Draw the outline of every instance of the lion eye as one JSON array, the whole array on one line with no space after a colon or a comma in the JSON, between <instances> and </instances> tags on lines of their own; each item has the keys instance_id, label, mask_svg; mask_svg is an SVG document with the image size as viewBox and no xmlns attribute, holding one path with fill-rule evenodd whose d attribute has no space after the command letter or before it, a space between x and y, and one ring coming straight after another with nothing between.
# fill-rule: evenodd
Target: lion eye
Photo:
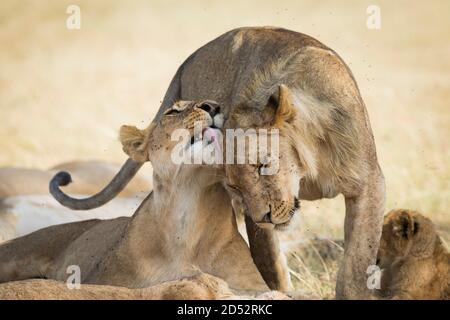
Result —
<instances>
[{"instance_id":1,"label":"lion eye","mask_svg":"<svg viewBox=\"0 0 450 320\"><path fill-rule=\"evenodd\" d=\"M238 187L234 185L226 183L226 186L230 189L234 191L240 191Z\"/></svg>"}]
</instances>

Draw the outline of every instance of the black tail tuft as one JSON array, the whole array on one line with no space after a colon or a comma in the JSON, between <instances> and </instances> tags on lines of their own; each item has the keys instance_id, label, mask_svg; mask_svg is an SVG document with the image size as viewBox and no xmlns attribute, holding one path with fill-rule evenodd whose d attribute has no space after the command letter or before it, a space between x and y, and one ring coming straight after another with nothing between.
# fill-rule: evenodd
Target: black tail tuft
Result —
<instances>
[{"instance_id":1,"label":"black tail tuft","mask_svg":"<svg viewBox=\"0 0 450 320\"><path fill-rule=\"evenodd\" d=\"M71 176L68 172L62 171L60 172L59 172L53 177L52 181L57 183L58 186L66 186L72 182L72 180Z\"/></svg>"}]
</instances>

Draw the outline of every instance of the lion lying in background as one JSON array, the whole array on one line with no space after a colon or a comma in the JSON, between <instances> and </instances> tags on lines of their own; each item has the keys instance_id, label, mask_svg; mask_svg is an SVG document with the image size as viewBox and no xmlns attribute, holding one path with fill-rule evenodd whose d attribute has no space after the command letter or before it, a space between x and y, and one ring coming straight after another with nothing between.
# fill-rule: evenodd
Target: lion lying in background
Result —
<instances>
[{"instance_id":1,"label":"lion lying in background","mask_svg":"<svg viewBox=\"0 0 450 320\"><path fill-rule=\"evenodd\" d=\"M86 215L84 212L74 211L64 207L61 207L51 195L26 195L5 198L0 200L0 243L29 234L40 229L55 225L79 221L86 220ZM101 220L116 218L120 216L131 216L136 210L138 205L145 198L137 194L132 198L119 197L102 207L94 209L88 213L90 219L96 218Z\"/></svg>"},{"instance_id":2,"label":"lion lying in background","mask_svg":"<svg viewBox=\"0 0 450 320\"><path fill-rule=\"evenodd\" d=\"M381 288L381 296L394 299L450 299L450 255L439 236L431 220L417 212L410 210L397 209L391 211L385 216L382 235L378 257L378 264L383 270Z\"/></svg>"},{"instance_id":3,"label":"lion lying in background","mask_svg":"<svg viewBox=\"0 0 450 320\"><path fill-rule=\"evenodd\" d=\"M42 228L53 225L84 220L86 219L86 215L82 213L63 208L49 195L49 182L58 170L66 170L73 173L73 180L77 182L68 186L64 190L72 194L84 195L99 191L111 180L121 167L116 164L100 161L74 161L60 164L48 170L5 167L0 169L0 243L28 234ZM109 219L121 216L130 216L136 209L136 197L142 198L143 193L152 190L152 179L151 172L147 172L148 176L139 173L111 203L103 207L95 209L90 212L90 218Z\"/></svg>"},{"instance_id":4,"label":"lion lying in background","mask_svg":"<svg viewBox=\"0 0 450 320\"><path fill-rule=\"evenodd\" d=\"M74 161L60 164L47 170L8 167L0 168L0 199L8 197L30 195L49 195L49 182L54 175L59 171L67 171L71 172L73 180L77 182L68 186L65 190L66 192L84 195L95 193L102 189L104 185L110 182L120 168L117 164L100 161ZM152 185L151 172L147 177L142 174L135 177L124 189L118 196L129 197L137 193L146 192L152 189Z\"/></svg>"}]
</instances>

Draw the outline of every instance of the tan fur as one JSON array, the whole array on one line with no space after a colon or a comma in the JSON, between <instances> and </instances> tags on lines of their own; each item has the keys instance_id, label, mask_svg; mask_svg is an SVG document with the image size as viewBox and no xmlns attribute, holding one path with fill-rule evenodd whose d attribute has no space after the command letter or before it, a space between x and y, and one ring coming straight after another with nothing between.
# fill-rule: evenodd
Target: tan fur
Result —
<instances>
[{"instance_id":1,"label":"tan fur","mask_svg":"<svg viewBox=\"0 0 450 320\"><path fill-rule=\"evenodd\" d=\"M127 149L131 156L142 153L143 142L148 146L147 152L154 168L154 191L146 198L131 219L126 217L109 220L92 220L49 227L0 245L0 282L42 277L63 281L67 278L67 267L74 264L80 267L82 284L103 284L139 288L196 275L205 272L224 279L232 289L266 291L267 287L253 263L248 247L238 231L231 207L231 202L221 184L223 177L220 166L176 165L170 159L172 148L179 142L171 140L171 133L176 129L185 128L191 131L192 122L184 119L200 119L203 127L210 126L214 122L208 113L201 109L202 102L190 104L173 115L167 115L145 132L125 129L121 136L124 142L133 141L132 148Z\"/></svg>"},{"instance_id":2,"label":"tan fur","mask_svg":"<svg viewBox=\"0 0 450 320\"><path fill-rule=\"evenodd\" d=\"M225 281L219 278L203 273L196 276L162 283L154 286L140 289L130 289L116 286L100 285L81 285L79 289L69 289L66 284L58 281L38 279L17 281L0 284L0 300L222 300L226 299L241 300L290 300L291 298L279 292L275 291L266 292L255 296L237 295L232 292Z\"/></svg>"},{"instance_id":3,"label":"tan fur","mask_svg":"<svg viewBox=\"0 0 450 320\"><path fill-rule=\"evenodd\" d=\"M382 278L382 296L397 299L450 299L450 254L440 238L431 220L416 211L400 209L391 210L385 217L382 236L378 257L379 266L383 269Z\"/></svg>"},{"instance_id":4,"label":"tan fur","mask_svg":"<svg viewBox=\"0 0 450 320\"><path fill-rule=\"evenodd\" d=\"M49 183L53 176L59 171L67 171L71 172L74 183L64 188L66 192L74 194L90 194L98 192L103 188L105 184L109 183L120 168L117 164L99 161L75 161L60 164L48 170L29 169L8 167L4 168L0 168L0 199L8 197L39 194L49 194ZM151 171L143 171L135 177L119 195L122 197L128 197L137 193L144 192L152 189Z\"/></svg>"},{"instance_id":5,"label":"tan fur","mask_svg":"<svg viewBox=\"0 0 450 320\"><path fill-rule=\"evenodd\" d=\"M17 281L0 284L0 299L3 300L193 300L212 300L228 298L234 296L227 284L222 280L216 277L205 274L200 275L180 280L171 281L150 287L141 289L130 289L116 286L100 285L81 285L79 289L69 289L65 283L53 280L43 280L39 279L31 280Z\"/></svg>"},{"instance_id":6,"label":"tan fur","mask_svg":"<svg viewBox=\"0 0 450 320\"><path fill-rule=\"evenodd\" d=\"M139 162L144 162L148 160L148 154L147 147L145 143L145 140L148 135L148 130L140 130L133 126L125 125L121 127L120 132L119 138L123 146L123 150L129 157L133 150L132 159Z\"/></svg>"},{"instance_id":7,"label":"tan fur","mask_svg":"<svg viewBox=\"0 0 450 320\"><path fill-rule=\"evenodd\" d=\"M355 130L358 126L348 114L318 101L314 104L304 93L300 99L286 86L281 84L277 101L278 105L266 107L265 114L258 116L261 112L247 107L239 108L229 118L227 127L236 127L245 122L245 128L279 129L280 138L280 168L277 174L261 177L255 165L230 165L226 167L229 190L235 199L233 203L242 205L237 211L249 211L255 223L262 222L266 213L270 212L271 221L279 229L284 229L290 224L295 202L294 198L313 200L325 197L333 197L341 192L349 199L355 198L355 194L365 189L365 184L375 183L373 187L381 189L375 193L381 196L364 196L364 205L375 210L375 215L368 211L358 215L358 219L364 219L364 214L371 215L368 220L372 220L375 226L380 223L378 215L384 200L382 177L375 158L365 156L371 153L372 144L363 145L360 139L366 129L365 124L358 124L362 131ZM279 252L276 238L270 235L271 231L255 231L251 228L246 230L259 233L250 236L250 244L258 253L251 253L259 266L267 264L271 255ZM359 232L351 238L347 235L348 240L362 238L365 232L367 238L371 237L371 242L364 241L364 247L354 247L360 249L365 247L367 251L351 253L352 259L356 259L359 254L367 255L367 265L375 259L373 249L377 247L378 242L377 229ZM277 271L281 278L287 277L282 265L283 259L274 257L270 268ZM264 278L270 283L274 284L273 277ZM347 234L358 230L347 227ZM348 218L347 224L352 223L353 216ZM373 168L374 173L370 175L368 168ZM356 294L357 290L353 289L348 294ZM367 182L370 176L375 182ZM362 283L365 274L360 274ZM280 289L280 285L270 287ZM362 265L354 267L360 269Z\"/></svg>"},{"instance_id":8,"label":"tan fur","mask_svg":"<svg viewBox=\"0 0 450 320\"><path fill-rule=\"evenodd\" d=\"M289 279L287 269L280 251L277 237L273 230L259 230L254 224L269 226L268 220L282 229L288 226L296 203L295 197L308 200L334 197L339 194L344 194L346 206L344 259L338 275L336 291L338 298L363 298L371 296L366 284L366 269L375 263L381 231L385 197L384 177L378 164L375 145L366 109L351 71L335 52L318 41L306 35L281 28L248 28L231 30L198 49L180 66L171 82L155 120L157 123L172 105L179 100L199 100L207 98L217 101L221 106L226 128L266 128L275 124L280 130L281 166L278 175L261 177L256 173L262 163L246 165L227 165L227 178L233 201L252 219L247 219L250 245L253 257L265 279L274 289L289 289ZM161 173L166 169L158 159L154 163ZM277 108L282 116L273 121ZM163 147L156 143L153 148Z\"/></svg>"},{"instance_id":9,"label":"tan fur","mask_svg":"<svg viewBox=\"0 0 450 320\"><path fill-rule=\"evenodd\" d=\"M225 128L268 128L274 124L280 129L280 170L277 175L261 177L257 174L259 164L226 165L229 190L235 204L240 204L245 213L251 217L248 223L256 224L266 223L268 213L280 230L289 224L295 197L306 200L328 199L343 193L346 203L345 234L345 250L343 262L339 272L336 292L338 298L370 298L370 293L366 285L367 280L366 269L375 263L381 231L385 199L384 177L378 164L375 145L366 109L355 80L348 67L334 51L307 35L279 28L248 27L231 30L197 50L179 68L170 85L156 119L160 117L171 103L179 99L192 100L208 97L220 103L225 114ZM260 230L251 226L247 229L255 232L249 236L252 255L265 279L273 289L285 289L289 287L287 269L280 254L277 237L273 230ZM291 106L292 113L281 112L283 121L273 121L277 108L283 109Z\"/></svg>"}]
</instances>

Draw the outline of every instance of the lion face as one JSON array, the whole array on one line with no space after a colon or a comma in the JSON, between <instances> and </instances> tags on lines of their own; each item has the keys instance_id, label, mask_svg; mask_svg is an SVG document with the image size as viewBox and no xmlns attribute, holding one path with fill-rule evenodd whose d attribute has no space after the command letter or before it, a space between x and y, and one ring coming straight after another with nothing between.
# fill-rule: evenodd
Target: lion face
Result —
<instances>
[{"instance_id":1,"label":"lion face","mask_svg":"<svg viewBox=\"0 0 450 320\"><path fill-rule=\"evenodd\" d=\"M280 154L277 165L263 160L258 161L256 164L235 164L225 166L225 170L227 179L226 187L230 194L233 200L233 204L236 210L249 214L253 221L262 227L275 227L278 229L284 229L290 224L291 220L299 208L299 202L298 198L300 174L296 163L295 152L287 145L280 143ZM272 155L269 150L267 157L273 159ZM269 172L272 168L274 172Z\"/></svg>"},{"instance_id":2,"label":"lion face","mask_svg":"<svg viewBox=\"0 0 450 320\"><path fill-rule=\"evenodd\" d=\"M382 234L378 256L378 262L381 267L389 267L396 259L411 256L424 256L434 249L434 244L436 240L437 234L431 220L422 215L416 211L400 209L396 209L390 211L384 218Z\"/></svg>"},{"instance_id":3,"label":"lion face","mask_svg":"<svg viewBox=\"0 0 450 320\"><path fill-rule=\"evenodd\" d=\"M124 152L130 156L133 160L140 162L151 161L155 171L170 176L182 165L187 163L192 164L204 164L202 156L199 162L194 162L195 153L207 151L216 147L216 142L220 137L220 131L213 123L221 123L221 119L220 108L216 102L212 101L178 101L171 107L167 109L159 121L153 123L146 129L140 130L133 126L122 126L120 133L120 139L122 143Z\"/></svg>"},{"instance_id":4,"label":"lion face","mask_svg":"<svg viewBox=\"0 0 450 320\"><path fill-rule=\"evenodd\" d=\"M393 297L399 299L410 299L439 298L448 278L448 264L444 247L431 220L417 212L409 210L398 209L390 211L385 217L377 260L378 266L383 269L380 295Z\"/></svg>"},{"instance_id":5,"label":"lion face","mask_svg":"<svg viewBox=\"0 0 450 320\"><path fill-rule=\"evenodd\" d=\"M249 129L253 129L253 134L257 139L248 138L245 147L245 164L239 164L237 150L234 154L234 163L225 165L226 177L226 187L233 201L233 206L236 211L243 212L251 217L253 221L261 227L283 229L287 227L298 210L300 205L298 200L300 180L302 174L298 159L298 154L290 138L284 134L284 126L295 120L295 110L289 98L289 93L287 87L281 86L277 97L270 99L267 107L261 110L247 106L237 107L226 123L226 128L241 129L247 134ZM267 151L261 155L259 141L267 141ZM250 147L249 143L257 143L256 147ZM278 135L278 139L271 139L273 134ZM253 164L250 159L257 159Z\"/></svg>"}]
</instances>

